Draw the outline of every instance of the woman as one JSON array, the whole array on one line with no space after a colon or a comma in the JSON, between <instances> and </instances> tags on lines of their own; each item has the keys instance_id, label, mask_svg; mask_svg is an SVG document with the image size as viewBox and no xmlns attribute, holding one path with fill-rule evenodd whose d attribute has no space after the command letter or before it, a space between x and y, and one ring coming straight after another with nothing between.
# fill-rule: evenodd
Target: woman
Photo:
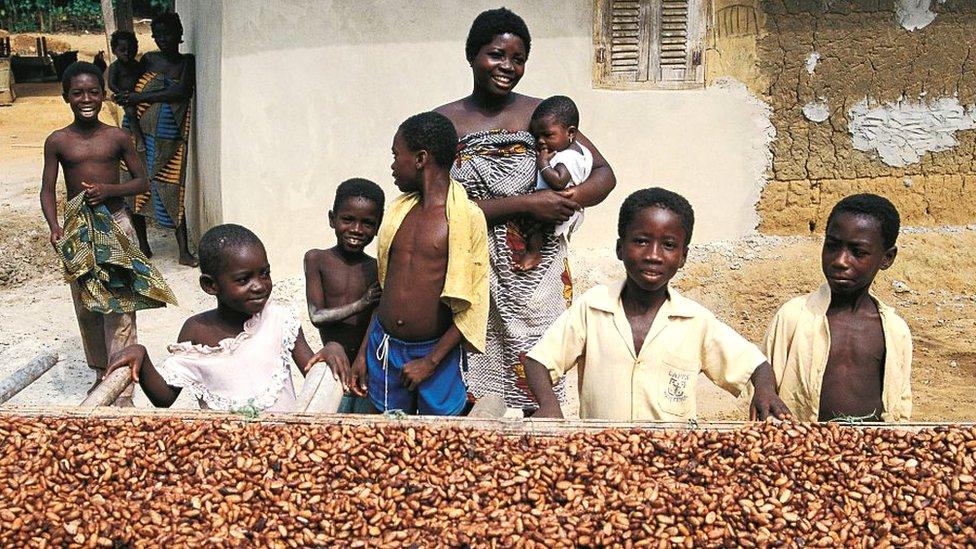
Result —
<instances>
[{"instance_id":1,"label":"woman","mask_svg":"<svg viewBox=\"0 0 976 549\"><path fill-rule=\"evenodd\" d=\"M512 267L526 247L516 219L527 216L555 226L567 220L577 209L599 204L613 188L616 180L610 166L590 141L580 134L579 140L594 153L592 174L584 183L564 191L534 191L536 179L536 144L528 129L531 114L541 100L513 92L525 70L531 39L523 19L505 8L482 12L473 22L466 44L466 56L472 69L474 85L471 95L435 109L452 120L460 137L459 157L451 173L483 210L489 224L489 248L491 263L491 309L489 314L487 350L484 354L469 354L466 381L475 398L494 393L503 396L508 407L522 408L530 415L537 407L526 382L522 357L569 304L573 294L565 245L550 232L542 250L543 262L529 271L516 272ZM562 400L562 384L555 389Z\"/></svg>"},{"instance_id":2,"label":"woman","mask_svg":"<svg viewBox=\"0 0 976 549\"><path fill-rule=\"evenodd\" d=\"M191 119L191 104L195 81L195 60L193 55L180 53L179 49L184 29L177 13L166 13L152 20L152 36L160 50L144 55L145 72L132 93L117 95L116 101L124 106L137 105L140 126L145 137L145 151L140 153L146 163L151 182L150 191L135 198L129 206L134 214L133 223L143 253L149 258L152 254L147 240L145 216L153 216L163 228L174 229L179 250L179 263L189 266L197 266L197 259L189 252L184 206L187 148Z\"/></svg>"}]
</instances>

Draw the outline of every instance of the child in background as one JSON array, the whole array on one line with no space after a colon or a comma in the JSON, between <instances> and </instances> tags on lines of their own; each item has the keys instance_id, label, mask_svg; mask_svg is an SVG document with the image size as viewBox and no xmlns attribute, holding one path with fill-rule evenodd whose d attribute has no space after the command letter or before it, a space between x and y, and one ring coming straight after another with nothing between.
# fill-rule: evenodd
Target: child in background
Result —
<instances>
[{"instance_id":1,"label":"child in background","mask_svg":"<svg viewBox=\"0 0 976 549\"><path fill-rule=\"evenodd\" d=\"M484 215L460 184L450 179L450 170L456 156L458 137L452 123L444 115L428 112L412 116L401 124L392 141L393 163L391 167L396 186L403 192L385 213L378 239L378 277L384 291L353 367L353 390L361 396L368 395L373 406L383 412L396 409L426 415L461 415L467 407L467 391L462 377L463 343L477 353L485 349L489 301L487 228Z\"/></svg>"},{"instance_id":2,"label":"child in background","mask_svg":"<svg viewBox=\"0 0 976 549\"><path fill-rule=\"evenodd\" d=\"M891 266L897 254L896 244L900 222L899 215L893 204L883 197L871 194L860 194L847 197L838 202L829 215L822 252L822 270L827 282L812 293L794 298L782 306L775 316L766 335L765 348L776 375L779 394L801 421L828 421L835 418L853 417L870 421L908 421L912 413L911 377L912 341L908 325L893 310L871 293L870 288L878 272Z\"/></svg>"},{"instance_id":3,"label":"child in background","mask_svg":"<svg viewBox=\"0 0 976 549\"><path fill-rule=\"evenodd\" d=\"M116 59L108 68L108 86L114 95L113 100L123 107L125 115L121 125L129 130L135 139L137 151L145 151L145 140L139 122L136 104L128 103L129 94L133 93L136 85L144 72L145 66L141 59L137 60L138 44L137 38L133 32L124 30L117 30L111 36L111 46L112 52Z\"/></svg>"},{"instance_id":4,"label":"child in background","mask_svg":"<svg viewBox=\"0 0 976 549\"><path fill-rule=\"evenodd\" d=\"M580 417L623 421L640 420L683 421L697 417L695 382L703 371L713 382L736 396L751 382L756 387L750 413L753 420L790 414L776 393L773 372L761 351L699 304L678 294L668 283L686 261L694 223L693 207L682 196L659 187L635 191L621 206L618 227L617 256L623 263L628 277L622 282L592 288L571 306L545 333L525 359L528 384L541 405L535 417L563 417L551 384L574 366L579 366Z\"/></svg>"},{"instance_id":5,"label":"child in background","mask_svg":"<svg viewBox=\"0 0 976 549\"><path fill-rule=\"evenodd\" d=\"M304 336L299 319L292 310L270 300L273 284L264 246L254 233L239 225L227 224L214 227L204 234L200 242L200 286L207 293L216 297L218 307L186 319L176 343L167 347L171 355L157 367L153 365L144 346L138 345L127 347L114 358L109 369L128 368L155 407L170 407L184 388L189 390L204 408L225 411L261 412L289 412L295 409L297 401L291 375L292 360L306 375L315 363L323 360L324 353L313 354Z\"/></svg>"},{"instance_id":6,"label":"child in background","mask_svg":"<svg viewBox=\"0 0 976 549\"><path fill-rule=\"evenodd\" d=\"M536 139L538 152L537 158L538 172L536 190L549 189L561 191L586 180L592 171L593 159L591 152L576 140L579 122L579 114L576 105L570 98L563 96L553 96L541 102L532 114L529 129ZM529 270L537 266L542 260L541 251L545 243L545 234L550 231L568 240L571 233L578 229L583 219L583 211L577 211L569 220L555 227L539 223L526 227L526 250L523 258L515 263L515 270Z\"/></svg>"},{"instance_id":7,"label":"child in background","mask_svg":"<svg viewBox=\"0 0 976 549\"><path fill-rule=\"evenodd\" d=\"M377 261L365 253L363 249L372 242L382 221L385 197L381 188L372 181L356 178L342 182L337 189L333 207L328 213L329 225L335 232L337 244L328 250L312 249L305 254L304 264L308 310L311 321L318 329L323 343L326 362L338 372L346 392L339 407L338 413L368 413L373 410L368 400L351 393L351 365L368 330L372 312L379 301L381 292L377 276Z\"/></svg>"},{"instance_id":8,"label":"child in background","mask_svg":"<svg viewBox=\"0 0 976 549\"><path fill-rule=\"evenodd\" d=\"M144 192L149 187L145 167L138 157L129 134L122 129L102 123L97 119L104 99L103 72L91 63L75 62L66 68L62 81L64 101L70 106L75 118L70 125L52 133L44 143L44 163L40 196L41 208L50 229L50 241L60 255L70 287L87 362L97 375L92 389L102 380L110 355L137 341L135 310L163 306L165 302L176 302L162 278L135 246L136 236L122 198ZM59 165L63 170L69 204L64 214L64 226L58 220L56 189ZM131 167L132 179L120 184L118 167L121 160ZM132 391L130 387L119 398L117 404L131 406Z\"/></svg>"}]
</instances>

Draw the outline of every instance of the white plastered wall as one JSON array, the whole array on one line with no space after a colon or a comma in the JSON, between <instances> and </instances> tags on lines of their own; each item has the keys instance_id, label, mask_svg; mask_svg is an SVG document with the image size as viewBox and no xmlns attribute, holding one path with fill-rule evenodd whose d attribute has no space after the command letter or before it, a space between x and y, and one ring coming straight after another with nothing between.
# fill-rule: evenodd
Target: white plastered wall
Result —
<instances>
[{"instance_id":1,"label":"white plastered wall","mask_svg":"<svg viewBox=\"0 0 976 549\"><path fill-rule=\"evenodd\" d=\"M339 0L311 2L300 0L223 0L219 36L191 45L202 58L204 49L219 48L219 72L209 75L201 64L198 69L198 128L213 105L200 99L219 88L219 139L198 139L196 153L201 167L218 160L219 192L203 192L207 200L220 199L221 221L242 223L256 231L266 243L277 274L299 273L304 250L334 243L326 218L337 184L348 177L368 177L383 186L390 200L397 193L390 178L390 143L396 127L405 117L466 95L471 89L470 70L464 58L464 41L472 19L481 11L499 5L493 1L414 0L394 3L378 0ZM590 0L517 0L504 3L525 19L533 36L530 60L518 91L540 97L567 94L580 105L582 131L596 143L615 169L619 186L604 204L587 211L587 220L573 242L576 249L613 247L618 206L631 191L659 184L685 194L696 208L696 242L735 238L753 230L758 220L755 209L768 161L769 112L743 88L734 85L718 86L706 90L629 92L596 90L591 87L592 7ZM180 0L179 9L188 27L196 17L212 17L209 0ZM217 222L217 217L200 216L204 223Z\"/></svg>"}]
</instances>

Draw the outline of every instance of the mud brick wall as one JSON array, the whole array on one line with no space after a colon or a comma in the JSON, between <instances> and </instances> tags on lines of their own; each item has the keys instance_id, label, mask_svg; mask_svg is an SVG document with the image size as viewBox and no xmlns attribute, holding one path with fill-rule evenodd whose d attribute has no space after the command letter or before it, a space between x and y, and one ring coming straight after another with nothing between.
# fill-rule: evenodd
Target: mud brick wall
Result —
<instances>
[{"instance_id":1,"label":"mud brick wall","mask_svg":"<svg viewBox=\"0 0 976 549\"><path fill-rule=\"evenodd\" d=\"M877 150L856 150L852 141L849 110L866 99L870 108L907 101L924 109L941 99L959 101L964 121L971 123L976 111L968 110L976 101L976 0L933 1L930 9L936 16L928 25L909 32L899 19L904 13L895 0L764 0L761 4L763 28L758 44L759 67L777 136L772 145L773 160L771 173L758 206L761 221L760 230L769 233L821 232L829 210L840 197L857 192L874 192L891 198L901 212L904 225L966 224L976 222L976 128L947 133L958 142L944 150L922 154L917 162L886 162ZM819 116L804 114L805 105L824 108ZM820 54L810 73L811 53ZM908 140L919 128L905 128ZM945 113L935 112L936 120Z\"/></svg>"}]
</instances>

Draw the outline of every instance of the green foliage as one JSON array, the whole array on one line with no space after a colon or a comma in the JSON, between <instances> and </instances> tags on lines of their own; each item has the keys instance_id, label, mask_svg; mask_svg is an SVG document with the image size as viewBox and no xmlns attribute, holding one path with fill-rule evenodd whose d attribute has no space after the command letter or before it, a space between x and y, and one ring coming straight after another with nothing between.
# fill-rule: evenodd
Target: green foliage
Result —
<instances>
[{"instance_id":1,"label":"green foliage","mask_svg":"<svg viewBox=\"0 0 976 549\"><path fill-rule=\"evenodd\" d=\"M0 0L0 27L13 33L30 32L100 31L103 27L101 7L99 0ZM172 9L173 0L133 0L133 11L150 16Z\"/></svg>"}]
</instances>

